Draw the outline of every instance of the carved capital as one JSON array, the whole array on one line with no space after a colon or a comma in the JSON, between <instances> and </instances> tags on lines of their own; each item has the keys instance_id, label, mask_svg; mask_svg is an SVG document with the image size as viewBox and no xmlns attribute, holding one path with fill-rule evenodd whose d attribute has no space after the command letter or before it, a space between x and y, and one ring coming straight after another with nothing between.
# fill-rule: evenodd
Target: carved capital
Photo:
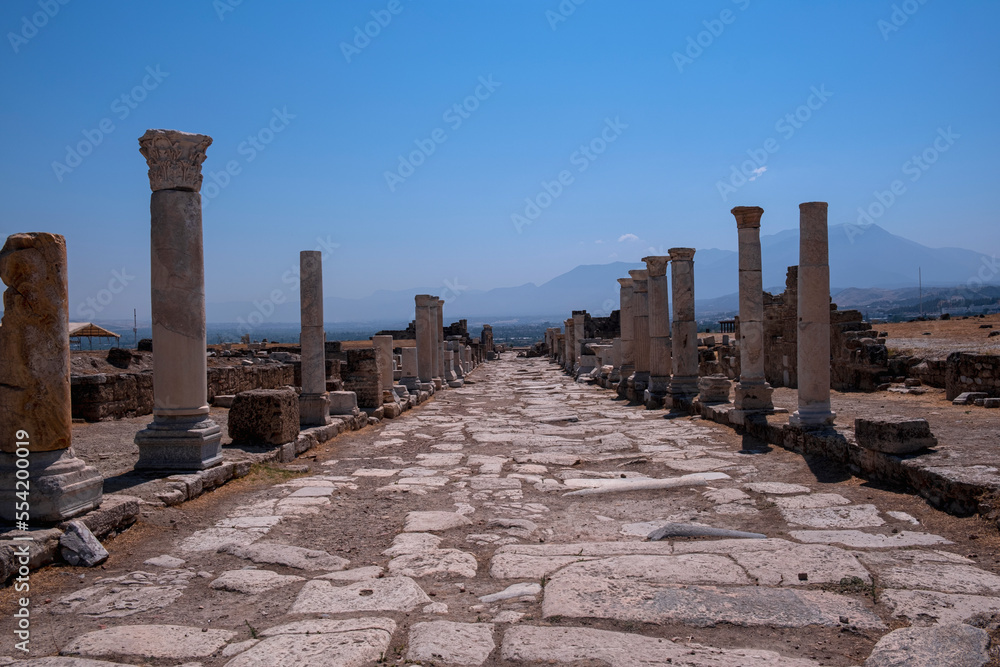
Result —
<instances>
[{"instance_id":1,"label":"carved capital","mask_svg":"<svg viewBox=\"0 0 1000 667\"><path fill-rule=\"evenodd\" d=\"M651 277L662 277L666 275L667 266L670 260L670 256L650 256L641 259L646 263L648 275Z\"/></svg>"},{"instance_id":2,"label":"carved capital","mask_svg":"<svg viewBox=\"0 0 1000 667\"><path fill-rule=\"evenodd\" d=\"M146 159L149 169L150 188L153 192L172 189L185 191L200 192L202 181L201 165L206 160L206 151L212 142L212 138L206 135L187 133L174 130L150 129L139 139L141 153Z\"/></svg>"},{"instance_id":3,"label":"carved capital","mask_svg":"<svg viewBox=\"0 0 1000 667\"><path fill-rule=\"evenodd\" d=\"M754 207L740 206L732 209L731 212L736 219L738 229L755 228L759 228L762 215L764 211L761 207Z\"/></svg>"},{"instance_id":4,"label":"carved capital","mask_svg":"<svg viewBox=\"0 0 1000 667\"><path fill-rule=\"evenodd\" d=\"M692 261L696 251L694 248L672 248L668 250L672 262Z\"/></svg>"},{"instance_id":5,"label":"carved capital","mask_svg":"<svg viewBox=\"0 0 1000 667\"><path fill-rule=\"evenodd\" d=\"M621 278L617 279L622 289L633 289L633 282L632 278Z\"/></svg>"}]
</instances>

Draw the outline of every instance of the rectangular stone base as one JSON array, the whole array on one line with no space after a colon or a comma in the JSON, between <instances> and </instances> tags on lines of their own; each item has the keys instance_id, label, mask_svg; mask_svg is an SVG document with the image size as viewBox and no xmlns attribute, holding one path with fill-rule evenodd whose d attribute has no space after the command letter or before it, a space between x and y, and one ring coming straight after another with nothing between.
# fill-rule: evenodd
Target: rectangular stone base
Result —
<instances>
[{"instance_id":1,"label":"rectangular stone base","mask_svg":"<svg viewBox=\"0 0 1000 667\"><path fill-rule=\"evenodd\" d=\"M222 462L221 447L221 428L210 419L191 419L157 416L146 428L135 435L134 443L139 447L139 459L135 466L136 470L200 470L212 467Z\"/></svg>"},{"instance_id":2,"label":"rectangular stone base","mask_svg":"<svg viewBox=\"0 0 1000 667\"><path fill-rule=\"evenodd\" d=\"M44 452L31 452L28 457L29 488L28 501L30 507L28 521L32 527L40 523L59 522L87 512L100 505L103 492L103 478L96 468L87 466L85 462L74 455L73 450L69 449ZM17 489L16 464L16 455L0 451L0 519L12 522L16 520L15 504L23 501L15 494L21 489Z\"/></svg>"},{"instance_id":3,"label":"rectangular stone base","mask_svg":"<svg viewBox=\"0 0 1000 667\"><path fill-rule=\"evenodd\" d=\"M789 419L789 426L801 429L817 429L828 428L835 422L836 413L830 410L816 411L805 411L801 409L791 415Z\"/></svg>"},{"instance_id":4,"label":"rectangular stone base","mask_svg":"<svg viewBox=\"0 0 1000 667\"><path fill-rule=\"evenodd\" d=\"M299 394L299 422L301 427L322 426L328 424L328 416L330 413L330 401L327 393L319 394Z\"/></svg>"},{"instance_id":5,"label":"rectangular stone base","mask_svg":"<svg viewBox=\"0 0 1000 667\"><path fill-rule=\"evenodd\" d=\"M358 413L356 392L350 391L339 391L337 392L328 392L329 408L329 414L334 415L354 415Z\"/></svg>"},{"instance_id":6,"label":"rectangular stone base","mask_svg":"<svg viewBox=\"0 0 1000 667\"><path fill-rule=\"evenodd\" d=\"M439 390L443 388L444 384L443 380L440 378L433 378L432 380L435 390Z\"/></svg>"},{"instance_id":7,"label":"rectangular stone base","mask_svg":"<svg viewBox=\"0 0 1000 667\"><path fill-rule=\"evenodd\" d=\"M758 410L768 410L773 409L772 397L773 389L766 381L765 383L753 384L738 383L735 388L734 393L734 407L739 410L749 411Z\"/></svg>"},{"instance_id":8,"label":"rectangular stone base","mask_svg":"<svg viewBox=\"0 0 1000 667\"><path fill-rule=\"evenodd\" d=\"M433 395L436 390L435 384L432 382L426 382L428 383L421 382L419 385L419 392L425 392L429 395Z\"/></svg>"}]
</instances>

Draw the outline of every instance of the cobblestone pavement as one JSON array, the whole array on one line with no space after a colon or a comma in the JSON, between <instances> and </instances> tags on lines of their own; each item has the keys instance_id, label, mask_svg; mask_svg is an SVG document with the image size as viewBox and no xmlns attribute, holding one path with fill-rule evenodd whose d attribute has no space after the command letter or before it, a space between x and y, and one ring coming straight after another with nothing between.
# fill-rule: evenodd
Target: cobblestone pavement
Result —
<instances>
[{"instance_id":1,"label":"cobblestone pavement","mask_svg":"<svg viewBox=\"0 0 1000 667\"><path fill-rule=\"evenodd\" d=\"M33 574L32 658L14 665L151 665L308 666L396 664L451 665L701 666L914 665L987 665L1000 602L996 538L983 521L946 516L913 496L873 487L828 464L744 440L728 429L694 418L664 419L664 414L612 401L613 393L573 382L545 359L506 359L477 368L464 388L446 391L401 418L332 440L301 473L280 469L257 474L177 508L151 509L140 524L107 544L112 555L103 569L53 568ZM9 612L2 621L8 639L14 629ZM22 661L12 647L2 654ZM3 608L14 609L9 590Z\"/></svg>"}]
</instances>

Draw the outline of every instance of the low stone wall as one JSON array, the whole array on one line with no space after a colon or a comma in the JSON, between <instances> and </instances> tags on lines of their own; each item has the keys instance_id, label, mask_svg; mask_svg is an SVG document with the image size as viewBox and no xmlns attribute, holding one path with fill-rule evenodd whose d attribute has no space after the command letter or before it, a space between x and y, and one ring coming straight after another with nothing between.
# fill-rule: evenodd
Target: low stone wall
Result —
<instances>
[{"instance_id":1,"label":"low stone wall","mask_svg":"<svg viewBox=\"0 0 1000 667\"><path fill-rule=\"evenodd\" d=\"M956 352L949 355L946 361L946 399L951 400L964 392L986 392L991 397L1000 397L1000 355L983 355L961 352Z\"/></svg>"},{"instance_id":2,"label":"low stone wall","mask_svg":"<svg viewBox=\"0 0 1000 667\"><path fill-rule=\"evenodd\" d=\"M126 418L151 414L153 405L153 376L151 371L139 373L76 375L71 377L72 417L91 422ZM209 403L218 395L234 394L255 389L272 389L294 384L294 369L289 365L269 364L265 365L208 368L207 387Z\"/></svg>"}]
</instances>

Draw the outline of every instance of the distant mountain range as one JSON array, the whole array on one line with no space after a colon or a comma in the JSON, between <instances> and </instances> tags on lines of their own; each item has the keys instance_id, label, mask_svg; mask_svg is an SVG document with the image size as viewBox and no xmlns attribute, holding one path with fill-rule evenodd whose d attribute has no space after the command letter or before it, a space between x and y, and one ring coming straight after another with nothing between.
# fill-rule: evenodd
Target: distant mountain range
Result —
<instances>
[{"instance_id":1,"label":"distant mountain range","mask_svg":"<svg viewBox=\"0 0 1000 667\"><path fill-rule=\"evenodd\" d=\"M405 323L412 319L415 293L439 294L446 299L446 320L499 321L506 319L535 320L544 318L559 321L569 316L572 310L584 309L598 317L618 308L619 285L615 279L628 276L628 270L645 267L638 263L617 262L603 265L581 265L540 285L530 283L513 287L458 292L438 287L397 291L382 290L362 299L327 298L323 301L326 322L368 322ZM895 298L885 291L917 287L919 268L925 288L965 286L1000 285L1000 267L991 256L960 248L931 248L890 233L875 224L863 229L848 225L830 226L831 287L841 307L857 307L874 303L880 296L860 293L875 288L883 290L882 298ZM695 285L699 315L737 310L738 258L737 252L706 248L695 255ZM783 292L787 267L798 264L798 230L789 230L762 237L763 281L768 291ZM247 322L255 311L268 323L299 321L297 298L271 308L250 302L208 303L207 316L210 322Z\"/></svg>"}]
</instances>

